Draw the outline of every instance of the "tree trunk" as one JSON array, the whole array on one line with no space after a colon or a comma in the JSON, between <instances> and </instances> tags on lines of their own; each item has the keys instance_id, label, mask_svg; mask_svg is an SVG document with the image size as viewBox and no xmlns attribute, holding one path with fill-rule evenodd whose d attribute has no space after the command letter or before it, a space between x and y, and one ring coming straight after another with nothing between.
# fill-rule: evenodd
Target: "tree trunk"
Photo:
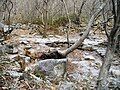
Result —
<instances>
[{"instance_id":1,"label":"tree trunk","mask_svg":"<svg viewBox=\"0 0 120 90\"><path fill-rule=\"evenodd\" d=\"M108 46L104 60L99 74L97 90L107 90L109 89L108 86L109 83L107 79L108 79L108 75L111 64L111 62L115 59L114 56L120 57L119 56L120 51L119 50L120 48L116 46L119 46L119 42L120 30L120 25L119 27L120 23L120 0L117 0L117 6L116 3L112 0L113 8L114 22L114 26L110 33L110 35L108 41L108 43L109 41ZM114 9L117 8L117 10Z\"/></svg>"},{"instance_id":2,"label":"tree trunk","mask_svg":"<svg viewBox=\"0 0 120 90\"><path fill-rule=\"evenodd\" d=\"M82 5L81 4L79 11L78 9L78 13L77 17L79 20L79 24L81 20L80 21L80 17L82 12L83 7L85 4L87 0L83 0Z\"/></svg>"},{"instance_id":3,"label":"tree trunk","mask_svg":"<svg viewBox=\"0 0 120 90\"><path fill-rule=\"evenodd\" d=\"M119 55L120 51L119 52L120 48L120 47L117 48L117 46L119 46L119 39L118 37L120 36L120 28L117 29L118 31L117 30L118 34L115 34L115 38L117 38L116 42L118 42L118 43L113 42L109 41L108 40L109 44L108 42L108 47L106 52L104 60L101 67L98 79L97 86L97 90L109 90L108 86L109 88L108 84L109 85L108 79L108 75L110 67L112 63L112 61L120 59L119 58L120 56ZM117 54L118 56L116 56L115 50L116 51L117 49ZM115 57L119 57L118 58L118 59L115 59ZM117 43L118 45L116 45Z\"/></svg>"},{"instance_id":4,"label":"tree trunk","mask_svg":"<svg viewBox=\"0 0 120 90\"><path fill-rule=\"evenodd\" d=\"M45 7L45 16L44 14L45 18L44 16L45 26L45 30L47 30L48 26L48 2L46 0Z\"/></svg>"},{"instance_id":5,"label":"tree trunk","mask_svg":"<svg viewBox=\"0 0 120 90\"><path fill-rule=\"evenodd\" d=\"M69 23L68 30L66 31L67 35L67 37L68 47L70 47L69 39L69 35L71 24L71 20L70 19L68 10L65 0L61 1L63 2L65 9L66 13Z\"/></svg>"},{"instance_id":6,"label":"tree trunk","mask_svg":"<svg viewBox=\"0 0 120 90\"><path fill-rule=\"evenodd\" d=\"M108 82L107 78L109 70L111 65L111 61L113 60L113 55L112 51L109 46L108 46L104 60L102 65L100 71L98 79L98 83L97 90L108 90Z\"/></svg>"}]
</instances>

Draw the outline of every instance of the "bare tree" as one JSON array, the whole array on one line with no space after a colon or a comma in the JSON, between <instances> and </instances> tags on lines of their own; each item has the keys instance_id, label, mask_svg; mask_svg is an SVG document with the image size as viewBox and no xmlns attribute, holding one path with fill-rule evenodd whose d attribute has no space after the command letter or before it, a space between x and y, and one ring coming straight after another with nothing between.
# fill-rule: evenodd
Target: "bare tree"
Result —
<instances>
[{"instance_id":1,"label":"bare tree","mask_svg":"<svg viewBox=\"0 0 120 90\"><path fill-rule=\"evenodd\" d=\"M11 16L11 12L13 8L13 4L11 0L3 0L2 3L3 8L4 12L6 11L8 15L7 22L8 26L7 30L4 30L4 26L6 26L4 24L0 23L0 28L2 28L2 33L5 40L6 38L6 37L11 31L10 25L11 21L10 20ZM6 17L3 13L4 17L3 19L7 18ZM7 31L7 35L6 33Z\"/></svg>"},{"instance_id":2,"label":"bare tree","mask_svg":"<svg viewBox=\"0 0 120 90\"><path fill-rule=\"evenodd\" d=\"M43 6L44 10L43 8L44 12L43 13L44 17L45 27L45 31L47 29L48 25L48 4L50 0L43 0Z\"/></svg>"},{"instance_id":3,"label":"bare tree","mask_svg":"<svg viewBox=\"0 0 120 90\"><path fill-rule=\"evenodd\" d=\"M119 61L120 59L120 46L119 48L120 44L120 25L119 27L120 23L120 8L119 10L120 6L120 0L112 0L113 9L114 21L113 29L111 31L109 36L108 37L108 45L106 54L101 68L98 80L98 85L97 90L108 90L108 84L109 86L108 77L108 73L111 65L114 60L117 61Z\"/></svg>"},{"instance_id":4,"label":"bare tree","mask_svg":"<svg viewBox=\"0 0 120 90\"><path fill-rule=\"evenodd\" d=\"M6 11L8 15L7 14L8 18L7 19L8 23L6 23L10 25L10 22L11 12L13 8L13 4L11 0L4 0L3 3L3 5L2 5L4 9L4 11ZM4 14L4 20L6 16Z\"/></svg>"},{"instance_id":5,"label":"bare tree","mask_svg":"<svg viewBox=\"0 0 120 90\"><path fill-rule=\"evenodd\" d=\"M71 20L70 19L68 10L65 0L60 0L62 1L65 8L66 14L69 22L68 29L66 32L67 32L67 36L68 48L70 46L69 39L69 33L71 25Z\"/></svg>"},{"instance_id":6,"label":"bare tree","mask_svg":"<svg viewBox=\"0 0 120 90\"><path fill-rule=\"evenodd\" d=\"M80 18L82 11L83 7L87 0L83 0L82 4L78 10L77 19L77 20L80 25Z\"/></svg>"}]
</instances>

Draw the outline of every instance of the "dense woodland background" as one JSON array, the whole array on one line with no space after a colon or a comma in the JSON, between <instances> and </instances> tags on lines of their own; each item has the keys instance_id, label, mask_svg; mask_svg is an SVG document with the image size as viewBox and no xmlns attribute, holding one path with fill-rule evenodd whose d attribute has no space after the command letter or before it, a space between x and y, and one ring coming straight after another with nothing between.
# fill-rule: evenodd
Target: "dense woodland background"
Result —
<instances>
[{"instance_id":1,"label":"dense woodland background","mask_svg":"<svg viewBox=\"0 0 120 90\"><path fill-rule=\"evenodd\" d=\"M60 0L33 0L35 1L31 0L12 0L13 6L11 13L11 18L12 22L18 22L27 23L29 22L36 23L40 24L44 22L45 24L45 20L42 20L46 18L44 17L47 17L47 21L49 22L46 22L52 24L52 19L53 21L57 19L66 17L66 11L64 7L64 3ZM79 13L83 2L85 2L85 0L67 0L66 2L65 0L68 9L69 15L75 17L72 15L76 14L78 15ZM87 17L89 18L92 12L91 11L93 7L93 4L91 4L95 1L93 0L89 0L85 3L85 7L84 5L82 12L83 10L82 17ZM1 17L1 21L3 18L4 17ZM6 12L2 11L7 14L7 11ZM95 6L97 6L100 4L98 3L99 4ZM6 16L7 17L9 15L6 15ZM2 12L1 15L3 14ZM1 1L2 3L2 0Z\"/></svg>"}]
</instances>

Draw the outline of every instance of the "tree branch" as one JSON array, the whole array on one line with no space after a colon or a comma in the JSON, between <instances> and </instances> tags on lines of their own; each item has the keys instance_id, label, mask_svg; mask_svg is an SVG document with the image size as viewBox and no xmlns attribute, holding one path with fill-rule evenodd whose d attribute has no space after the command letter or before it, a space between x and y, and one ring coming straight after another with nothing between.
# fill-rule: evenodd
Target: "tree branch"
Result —
<instances>
[{"instance_id":1,"label":"tree branch","mask_svg":"<svg viewBox=\"0 0 120 90\"><path fill-rule=\"evenodd\" d=\"M88 35L91 29L92 23L93 25L94 20L97 16L102 10L106 5L107 2L103 3L97 11L92 15L90 20L89 21L88 26L87 24L87 28L82 37L73 45L69 48L63 51L62 54L63 55L65 56L74 50L82 44L82 43ZM108 1L110 0L106 0Z\"/></svg>"}]
</instances>

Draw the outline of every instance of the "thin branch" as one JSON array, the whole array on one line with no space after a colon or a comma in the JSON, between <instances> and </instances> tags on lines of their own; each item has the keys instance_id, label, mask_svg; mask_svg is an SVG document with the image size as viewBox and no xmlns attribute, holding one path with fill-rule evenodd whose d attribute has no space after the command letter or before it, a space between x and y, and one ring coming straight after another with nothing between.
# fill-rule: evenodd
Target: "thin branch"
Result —
<instances>
[{"instance_id":1,"label":"thin branch","mask_svg":"<svg viewBox=\"0 0 120 90\"><path fill-rule=\"evenodd\" d=\"M71 25L71 20L70 19L68 10L65 0L62 0L63 3L65 8L66 13L69 23L69 24L67 32L67 37L68 47L70 47L69 38L69 33Z\"/></svg>"}]
</instances>

